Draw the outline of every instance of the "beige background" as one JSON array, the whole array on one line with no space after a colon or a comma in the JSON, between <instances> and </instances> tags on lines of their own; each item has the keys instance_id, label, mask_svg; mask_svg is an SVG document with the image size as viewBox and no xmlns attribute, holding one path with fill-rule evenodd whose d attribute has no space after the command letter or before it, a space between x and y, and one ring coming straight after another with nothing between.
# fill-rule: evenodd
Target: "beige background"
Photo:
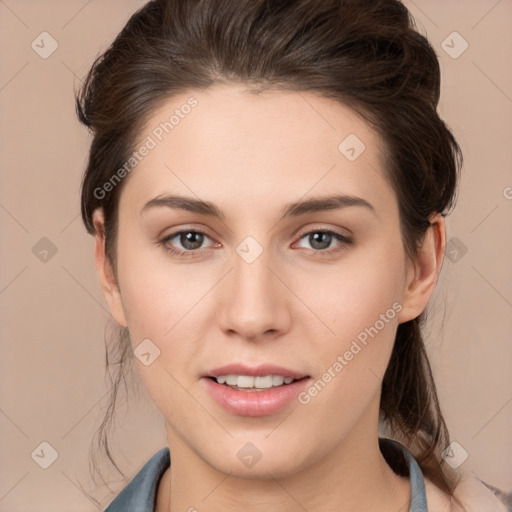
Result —
<instances>
[{"instance_id":1,"label":"beige background","mask_svg":"<svg viewBox=\"0 0 512 512\"><path fill-rule=\"evenodd\" d=\"M143 1L127 0L62 0L58 1L0 0L0 105L1 175L0 198L1 245L0 290L1 323L0 420L1 436L0 511L93 511L104 508L114 497L107 488L94 489L88 472L88 447L105 407L108 381L104 378L104 327L109 317L93 264L93 240L83 229L79 215L79 187L89 141L87 133L75 119L73 93L97 53L105 47ZM448 236L451 240L451 259L446 259L432 314L433 323L429 348L443 407L453 438L470 454L462 467L476 472L484 480L507 491L512 491L512 347L511 341L512 317L512 187L512 146L510 142L512 123L512 67L510 62L512 7L511 0L418 0L406 2L422 31L433 43L441 60L443 76L441 112L463 147L465 162L458 206L448 221ZM166 442L161 416L140 387L130 390L130 409L121 406L113 448L119 464L130 477ZM455 60L440 45L455 30L470 44L467 50ZM45 30L58 42L58 49L45 60L30 45ZM45 441L58 452L58 457L48 469L41 468L30 455ZM58 251L44 263L31 251L42 237L50 239ZM96 505L80 489L80 484L100 502ZM462 40L447 41L457 52ZM439 326L444 316L446 326L442 337ZM116 482L111 486L115 493L124 485Z\"/></svg>"}]
</instances>

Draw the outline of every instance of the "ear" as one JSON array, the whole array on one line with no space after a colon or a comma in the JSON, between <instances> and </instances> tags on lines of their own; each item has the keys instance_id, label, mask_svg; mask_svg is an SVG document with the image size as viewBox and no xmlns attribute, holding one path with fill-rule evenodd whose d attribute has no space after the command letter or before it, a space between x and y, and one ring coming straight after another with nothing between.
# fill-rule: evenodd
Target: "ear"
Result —
<instances>
[{"instance_id":1,"label":"ear","mask_svg":"<svg viewBox=\"0 0 512 512\"><path fill-rule=\"evenodd\" d=\"M98 209L93 212L93 222L95 229L95 262L103 293L112 314L118 323L123 327L127 327L127 324L119 287L115 277L111 262L106 254L105 247L105 235L103 211Z\"/></svg>"},{"instance_id":2,"label":"ear","mask_svg":"<svg viewBox=\"0 0 512 512\"><path fill-rule=\"evenodd\" d=\"M413 319L419 316L426 307L429 300L434 290L440 273L445 251L446 237L445 221L441 214L437 213L429 219L431 224L427 230L421 245L414 261L409 263L407 273L406 283L402 300L402 309L398 316L399 324Z\"/></svg>"}]
</instances>

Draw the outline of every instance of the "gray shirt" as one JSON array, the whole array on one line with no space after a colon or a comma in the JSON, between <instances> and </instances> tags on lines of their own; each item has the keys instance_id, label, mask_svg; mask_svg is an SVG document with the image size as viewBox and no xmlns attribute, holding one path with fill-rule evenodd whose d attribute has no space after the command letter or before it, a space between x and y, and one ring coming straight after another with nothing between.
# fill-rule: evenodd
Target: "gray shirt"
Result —
<instances>
[{"instance_id":1,"label":"gray shirt","mask_svg":"<svg viewBox=\"0 0 512 512\"><path fill-rule=\"evenodd\" d=\"M160 479L170 464L170 458L169 447L164 447L153 456L112 502L104 512L154 512L156 496ZM404 455L405 463L408 469L411 487L411 501L409 512L428 512L424 480L421 470L411 453L401 444L393 440L385 438L379 438L380 446L386 459L390 463L389 457L392 453L399 458L400 452Z\"/></svg>"}]
</instances>

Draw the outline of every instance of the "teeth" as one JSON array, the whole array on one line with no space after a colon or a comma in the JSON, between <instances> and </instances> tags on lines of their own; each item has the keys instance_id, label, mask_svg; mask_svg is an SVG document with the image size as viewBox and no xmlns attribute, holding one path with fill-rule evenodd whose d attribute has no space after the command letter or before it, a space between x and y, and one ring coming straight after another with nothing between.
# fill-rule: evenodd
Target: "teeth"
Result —
<instances>
[{"instance_id":1,"label":"teeth","mask_svg":"<svg viewBox=\"0 0 512 512\"><path fill-rule=\"evenodd\" d=\"M272 375L253 377L254 376L236 375L231 374L229 375L224 375L216 377L216 381L220 384L226 384L232 386L236 386L240 388L245 388L268 389L275 386L275 387L292 383L294 379L277 375Z\"/></svg>"},{"instance_id":2,"label":"teeth","mask_svg":"<svg viewBox=\"0 0 512 512\"><path fill-rule=\"evenodd\" d=\"M280 376L272 376L272 385L274 386L278 386L282 385L284 381L284 377Z\"/></svg>"},{"instance_id":3,"label":"teeth","mask_svg":"<svg viewBox=\"0 0 512 512\"><path fill-rule=\"evenodd\" d=\"M248 388L255 387L255 378L251 376L238 376L236 385L239 387Z\"/></svg>"},{"instance_id":4,"label":"teeth","mask_svg":"<svg viewBox=\"0 0 512 512\"><path fill-rule=\"evenodd\" d=\"M238 377L235 375L227 375L226 377L225 375L226 381L226 383L229 385L237 385Z\"/></svg>"}]
</instances>

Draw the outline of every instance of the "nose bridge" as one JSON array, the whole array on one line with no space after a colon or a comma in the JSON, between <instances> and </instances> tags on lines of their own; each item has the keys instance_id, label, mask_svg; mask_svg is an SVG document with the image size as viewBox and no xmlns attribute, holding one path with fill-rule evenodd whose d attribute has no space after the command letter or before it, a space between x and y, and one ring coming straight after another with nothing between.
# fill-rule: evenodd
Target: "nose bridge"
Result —
<instances>
[{"instance_id":1,"label":"nose bridge","mask_svg":"<svg viewBox=\"0 0 512 512\"><path fill-rule=\"evenodd\" d=\"M285 301L283 286L270 269L274 266L271 251L263 247L254 240L249 237L237 247L233 259L233 266L228 280L229 284L223 303L223 308L219 316L223 330L235 331L242 336L248 338L253 338L263 334L268 331L277 331L284 328L284 323L288 315L285 310Z\"/></svg>"}]
</instances>

